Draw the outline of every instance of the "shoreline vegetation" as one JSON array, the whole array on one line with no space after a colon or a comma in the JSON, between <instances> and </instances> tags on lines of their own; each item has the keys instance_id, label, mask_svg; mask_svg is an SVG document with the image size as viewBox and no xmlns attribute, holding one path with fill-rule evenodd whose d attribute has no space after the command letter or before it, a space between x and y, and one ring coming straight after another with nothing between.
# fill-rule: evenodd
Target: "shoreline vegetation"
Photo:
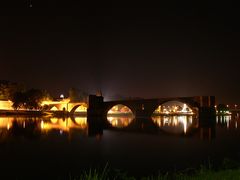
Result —
<instances>
[{"instance_id":1,"label":"shoreline vegetation","mask_svg":"<svg viewBox=\"0 0 240 180\"><path fill-rule=\"evenodd\" d=\"M155 176L150 176L137 178L133 176L129 176L125 173L118 173L115 175L111 175L111 177L108 173L104 172L93 171L89 170L89 171L84 173L78 177L69 177L70 180L80 180L84 179L89 180L112 180L110 179L116 180L120 179L125 180L139 180L137 179L146 180L215 180L213 179L220 180L235 180L240 179L240 168L236 169L229 169L216 171L210 170L204 170L202 169L193 174L187 174L179 172L173 173L160 174Z\"/></svg>"},{"instance_id":2,"label":"shoreline vegetation","mask_svg":"<svg viewBox=\"0 0 240 180\"><path fill-rule=\"evenodd\" d=\"M198 168L187 168L182 170L176 171L170 171L162 173L160 170L158 174L140 177L129 175L127 173L117 169L111 169L106 163L106 166L102 169L93 169L95 170L90 169L82 172L82 174L78 176L69 176L69 179L74 180L80 180L84 179L91 180L108 180L112 179L116 180L120 179L133 180L141 179L142 180L177 180L200 180L204 179L205 180L216 179L220 180L225 179L223 180L230 179L240 179L240 163L236 161L232 160L228 158L224 158L220 167L218 168L214 168L210 162L207 166L203 165L202 165Z\"/></svg>"}]
</instances>

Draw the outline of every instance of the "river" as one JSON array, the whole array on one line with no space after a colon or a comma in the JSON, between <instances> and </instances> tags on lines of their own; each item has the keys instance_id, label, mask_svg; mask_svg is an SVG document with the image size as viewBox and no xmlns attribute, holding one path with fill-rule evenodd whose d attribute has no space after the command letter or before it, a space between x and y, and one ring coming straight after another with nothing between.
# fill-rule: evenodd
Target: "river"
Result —
<instances>
[{"instance_id":1,"label":"river","mask_svg":"<svg viewBox=\"0 0 240 180\"><path fill-rule=\"evenodd\" d=\"M102 123L99 119L87 119L87 117L55 118L57 117L28 117L8 116L0 117L0 169L1 167L0 179L8 179L12 178L17 179L34 179L38 178L64 179L70 177L77 177L85 169L103 168L106 164L113 169L119 169L131 175L138 176L144 176L155 174L159 171L169 171L176 170L208 164L210 162L214 165L218 165L224 158L228 158L238 161L240 160L240 121L239 114L233 114L230 116L218 116L213 120L207 120L201 123L196 116L155 116L150 119L136 119L130 116L115 116L110 117Z\"/></svg>"}]
</instances>

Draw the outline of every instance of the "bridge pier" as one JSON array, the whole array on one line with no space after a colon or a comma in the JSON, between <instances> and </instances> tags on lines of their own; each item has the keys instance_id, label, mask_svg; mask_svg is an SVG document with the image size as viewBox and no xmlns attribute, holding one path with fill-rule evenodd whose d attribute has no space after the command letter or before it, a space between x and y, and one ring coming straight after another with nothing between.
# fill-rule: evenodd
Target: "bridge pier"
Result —
<instances>
[{"instance_id":1,"label":"bridge pier","mask_svg":"<svg viewBox=\"0 0 240 180\"><path fill-rule=\"evenodd\" d=\"M104 115L104 105L103 98L102 96L90 95L89 98L88 102L87 117L91 117L91 118L95 117L98 118L102 118Z\"/></svg>"},{"instance_id":2,"label":"bridge pier","mask_svg":"<svg viewBox=\"0 0 240 180\"><path fill-rule=\"evenodd\" d=\"M138 109L140 110L136 110L135 113L135 118L151 118L152 112L150 112L144 109Z\"/></svg>"},{"instance_id":3,"label":"bridge pier","mask_svg":"<svg viewBox=\"0 0 240 180\"><path fill-rule=\"evenodd\" d=\"M199 101L200 106L199 109L199 120L202 121L211 121L215 120L216 116L215 105L215 97L213 96L200 96Z\"/></svg>"}]
</instances>

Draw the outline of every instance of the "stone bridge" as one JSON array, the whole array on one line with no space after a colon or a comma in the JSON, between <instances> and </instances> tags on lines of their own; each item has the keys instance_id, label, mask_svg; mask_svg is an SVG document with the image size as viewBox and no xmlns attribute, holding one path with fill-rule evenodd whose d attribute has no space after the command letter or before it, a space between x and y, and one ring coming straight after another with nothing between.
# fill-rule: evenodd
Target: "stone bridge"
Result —
<instances>
[{"instance_id":1,"label":"stone bridge","mask_svg":"<svg viewBox=\"0 0 240 180\"><path fill-rule=\"evenodd\" d=\"M70 100L69 99L65 99L61 101L44 101L42 104L42 106L47 106L47 110L50 111L65 111L71 114L74 114L76 112L85 112L86 114L87 110L87 103L81 102L70 102Z\"/></svg>"},{"instance_id":2,"label":"stone bridge","mask_svg":"<svg viewBox=\"0 0 240 180\"><path fill-rule=\"evenodd\" d=\"M113 106L121 104L127 106L133 113L136 118L150 118L159 105L163 104L170 101L176 101L181 102L186 104L200 117L210 117L215 116L215 97L213 96L205 96L183 97L175 97L167 98L145 99L127 100L111 101L105 102L103 101L103 97L101 96L90 95L89 97L88 112L87 111L88 117L101 117L106 118L108 112Z\"/></svg>"}]
</instances>

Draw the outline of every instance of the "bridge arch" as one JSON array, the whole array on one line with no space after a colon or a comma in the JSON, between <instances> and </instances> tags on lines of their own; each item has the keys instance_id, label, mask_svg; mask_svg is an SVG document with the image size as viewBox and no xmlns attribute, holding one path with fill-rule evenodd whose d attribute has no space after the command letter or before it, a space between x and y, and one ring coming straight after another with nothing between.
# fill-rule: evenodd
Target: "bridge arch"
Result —
<instances>
[{"instance_id":1,"label":"bridge arch","mask_svg":"<svg viewBox=\"0 0 240 180\"><path fill-rule=\"evenodd\" d=\"M106 115L120 114L124 115L122 114L130 114L134 115L134 111L135 112L133 108L130 106L126 104L122 103L116 103L118 104L113 104L106 108Z\"/></svg>"},{"instance_id":2,"label":"bridge arch","mask_svg":"<svg viewBox=\"0 0 240 180\"><path fill-rule=\"evenodd\" d=\"M175 106L175 109L172 109L172 113L174 113L176 112L177 115L177 110L178 112L179 108L182 108L183 111L184 107L186 109L185 113L187 114L187 113L191 114L190 112L192 112L192 114L197 114L198 113L198 109L194 103L185 100L179 99L175 98L177 99L172 99L164 100L160 102L158 102L154 107L154 111L153 109L152 115L157 112L162 111L160 110L165 111L166 115L167 114L171 112L171 107L170 109L170 110L167 110L169 106L171 106L171 104ZM165 105L168 107L163 107ZM160 108L162 109L159 109ZM187 111L188 110L190 111Z\"/></svg>"},{"instance_id":3,"label":"bridge arch","mask_svg":"<svg viewBox=\"0 0 240 180\"><path fill-rule=\"evenodd\" d=\"M82 107L82 111L80 112L87 112L87 105L85 104L81 104L83 103L75 105L71 108L70 113L70 114L74 114L79 107Z\"/></svg>"},{"instance_id":4,"label":"bridge arch","mask_svg":"<svg viewBox=\"0 0 240 180\"><path fill-rule=\"evenodd\" d=\"M135 116L134 115L132 108L127 105L118 103L114 104L113 104L106 109L106 115L107 121L110 126L114 128L121 128L121 129L126 127L130 125L128 124L131 124Z\"/></svg>"}]
</instances>

